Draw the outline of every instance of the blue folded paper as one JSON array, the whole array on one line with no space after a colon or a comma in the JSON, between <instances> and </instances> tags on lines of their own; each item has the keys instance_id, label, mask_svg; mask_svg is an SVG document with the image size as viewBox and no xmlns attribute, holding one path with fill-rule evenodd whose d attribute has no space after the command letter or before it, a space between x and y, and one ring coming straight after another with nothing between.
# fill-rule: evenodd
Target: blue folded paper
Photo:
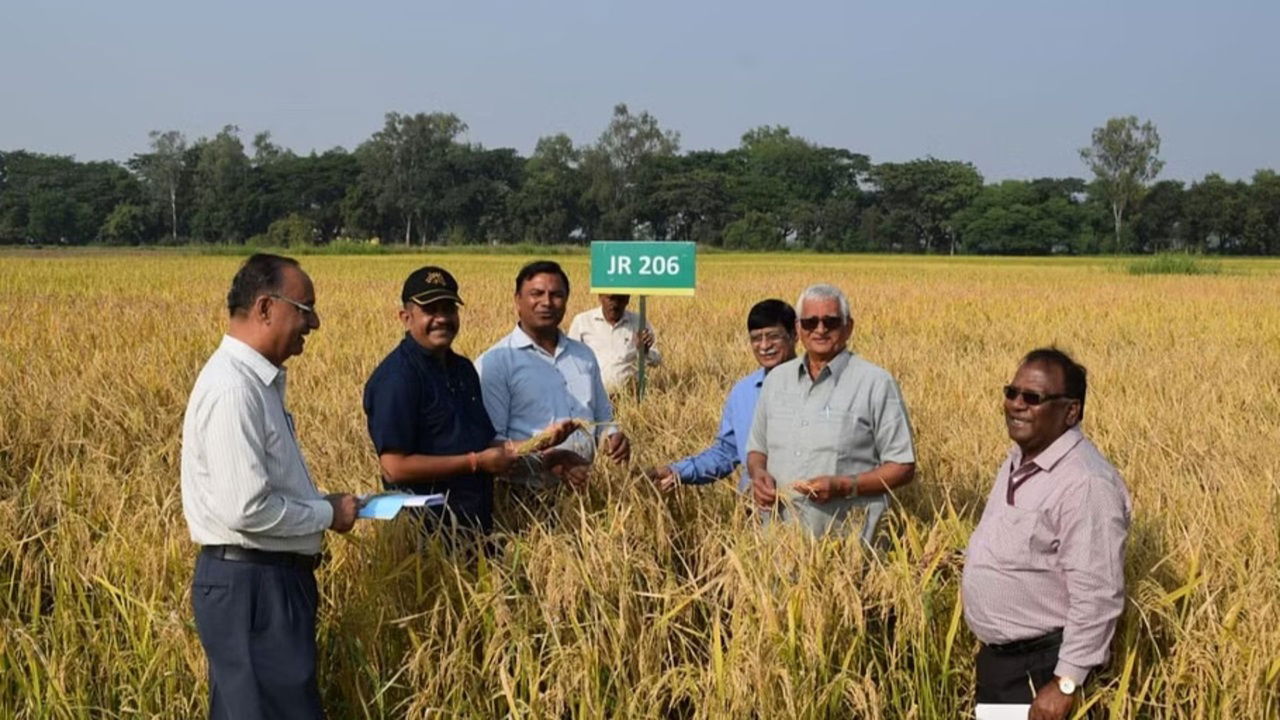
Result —
<instances>
[{"instance_id":1,"label":"blue folded paper","mask_svg":"<svg viewBox=\"0 0 1280 720\"><path fill-rule=\"evenodd\" d=\"M362 505L358 512L358 517L368 519L391 520L405 507L421 507L443 505L446 497L442 494L417 495L405 493L379 493L361 497Z\"/></svg>"}]
</instances>

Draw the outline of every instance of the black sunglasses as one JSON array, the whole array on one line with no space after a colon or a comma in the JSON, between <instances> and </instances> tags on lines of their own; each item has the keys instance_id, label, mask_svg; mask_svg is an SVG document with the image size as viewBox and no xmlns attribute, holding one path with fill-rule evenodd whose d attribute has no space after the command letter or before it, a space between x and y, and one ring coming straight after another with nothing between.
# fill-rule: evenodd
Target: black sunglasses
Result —
<instances>
[{"instance_id":1,"label":"black sunglasses","mask_svg":"<svg viewBox=\"0 0 1280 720\"><path fill-rule=\"evenodd\" d=\"M836 330L840 329L844 326L845 322L844 318L840 316L812 316L798 319L799 324L803 330L810 332L815 330L821 323L825 329L832 330Z\"/></svg>"},{"instance_id":2,"label":"black sunglasses","mask_svg":"<svg viewBox=\"0 0 1280 720\"><path fill-rule=\"evenodd\" d=\"M1023 390L1012 385L1007 385L1003 387L1003 394L1006 399L1013 402L1020 394L1027 406L1038 406L1045 402L1070 397L1066 394L1058 394L1040 393L1032 391Z\"/></svg>"}]
</instances>

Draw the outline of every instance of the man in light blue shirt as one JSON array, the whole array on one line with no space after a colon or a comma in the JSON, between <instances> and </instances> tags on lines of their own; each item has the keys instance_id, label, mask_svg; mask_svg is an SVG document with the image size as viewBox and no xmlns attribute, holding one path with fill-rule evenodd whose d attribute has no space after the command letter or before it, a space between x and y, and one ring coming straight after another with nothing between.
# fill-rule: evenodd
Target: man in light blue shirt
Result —
<instances>
[{"instance_id":1,"label":"man in light blue shirt","mask_svg":"<svg viewBox=\"0 0 1280 720\"><path fill-rule=\"evenodd\" d=\"M766 374L775 367L795 357L795 313L793 308L783 300L767 299L751 307L747 320L748 336L753 356L760 367L736 383L731 390L724 405L719 430L711 446L701 452L666 466L651 468L646 473L665 492L670 492L679 484L707 484L732 474L737 467L746 465L747 443L758 397ZM746 494L750 489L750 478L744 473L738 481L738 490Z\"/></svg>"},{"instance_id":2,"label":"man in light blue shirt","mask_svg":"<svg viewBox=\"0 0 1280 720\"><path fill-rule=\"evenodd\" d=\"M477 358L476 365L480 377L485 408L500 440L522 441L563 420L580 419L591 425L575 432L556 448L518 463L507 476L508 480L531 485L549 485L563 478L576 487L584 485L597 445L615 462L626 462L630 455L629 441L613 422L613 410L594 353L585 345L566 336L559 327L565 313L569 290L568 277L556 262L539 261L524 266L516 278L515 302L519 320L516 328Z\"/></svg>"}]
</instances>

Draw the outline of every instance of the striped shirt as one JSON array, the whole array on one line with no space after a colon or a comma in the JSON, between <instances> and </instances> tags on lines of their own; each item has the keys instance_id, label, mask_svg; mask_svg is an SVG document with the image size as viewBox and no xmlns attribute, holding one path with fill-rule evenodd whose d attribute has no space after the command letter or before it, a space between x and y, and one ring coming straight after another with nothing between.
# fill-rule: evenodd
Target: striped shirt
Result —
<instances>
[{"instance_id":1,"label":"striped shirt","mask_svg":"<svg viewBox=\"0 0 1280 720\"><path fill-rule=\"evenodd\" d=\"M332 507L313 485L296 440L293 421L284 404L286 373L242 341L226 336L199 374L189 400L184 418L181 460L182 507L193 541L201 545L233 545L264 550L312 554L320 553L322 534L332 523Z\"/></svg>"},{"instance_id":2,"label":"striped shirt","mask_svg":"<svg viewBox=\"0 0 1280 720\"><path fill-rule=\"evenodd\" d=\"M1124 547L1131 514L1131 502L1119 473L1077 428L1071 428L1025 465L1016 445L1002 462L981 519L970 540L961 584L966 623L983 644L1002 644L1041 636L1062 628L1063 639L1055 674L1083 683L1091 669L1104 663L1124 602Z\"/></svg>"}]
</instances>

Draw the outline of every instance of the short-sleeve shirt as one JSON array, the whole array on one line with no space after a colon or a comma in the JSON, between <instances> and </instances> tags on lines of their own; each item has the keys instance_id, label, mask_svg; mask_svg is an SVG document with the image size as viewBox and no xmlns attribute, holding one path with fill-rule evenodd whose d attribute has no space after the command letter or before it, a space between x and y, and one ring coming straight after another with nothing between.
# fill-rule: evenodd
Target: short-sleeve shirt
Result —
<instances>
[{"instance_id":1,"label":"short-sleeve shirt","mask_svg":"<svg viewBox=\"0 0 1280 720\"><path fill-rule=\"evenodd\" d=\"M405 338L376 368L365 385L363 402L369 433L377 453L390 452L439 456L458 455L485 450L495 438L495 431L485 410L478 376L471 361L451 351L441 360L427 352L407 333ZM487 530L491 527L493 480L487 473L479 472L455 476L437 481L399 485L383 482L389 488L422 494L447 493L446 506L465 524L478 524Z\"/></svg>"},{"instance_id":2,"label":"short-sleeve shirt","mask_svg":"<svg viewBox=\"0 0 1280 720\"><path fill-rule=\"evenodd\" d=\"M596 307L576 315L570 325L568 336L587 345L596 356L606 388L615 389L634 378L637 372L638 352L635 339L641 328L639 315L626 309L616 325L606 321L602 308ZM662 357L657 347L656 334L655 340L645 357L650 366L660 366ZM646 321L644 326L650 333L654 333L652 325Z\"/></svg>"},{"instance_id":3,"label":"short-sleeve shirt","mask_svg":"<svg viewBox=\"0 0 1280 720\"><path fill-rule=\"evenodd\" d=\"M767 469L776 480L781 494L795 484L822 475L856 476L886 462L915 463L912 433L905 404L896 382L887 371L845 350L822 369L816 381L810 378L804 356L780 365L765 377L751 429L748 450L768 455ZM781 509L781 517L797 520L815 536L831 533L844 534L860 519L862 539L869 543L889 500L887 493L835 499L822 504L798 499Z\"/></svg>"}]
</instances>

